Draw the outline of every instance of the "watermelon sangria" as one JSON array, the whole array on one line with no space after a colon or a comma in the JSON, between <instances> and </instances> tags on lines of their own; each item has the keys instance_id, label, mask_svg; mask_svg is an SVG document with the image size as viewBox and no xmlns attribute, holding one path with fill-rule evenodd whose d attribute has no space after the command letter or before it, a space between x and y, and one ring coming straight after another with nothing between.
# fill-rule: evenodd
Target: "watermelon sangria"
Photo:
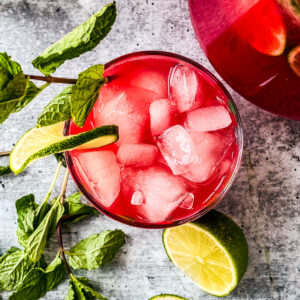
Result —
<instances>
[{"instance_id":1,"label":"watermelon sangria","mask_svg":"<svg viewBox=\"0 0 300 300\"><path fill-rule=\"evenodd\" d=\"M291 119L300 120L300 0L211 0L207 1L197 0L189 0L190 14L197 38L210 61L217 71L228 84L249 101L268 111Z\"/></svg>"},{"instance_id":2,"label":"watermelon sangria","mask_svg":"<svg viewBox=\"0 0 300 300\"><path fill-rule=\"evenodd\" d=\"M229 94L218 80L200 65L184 57L170 53L155 51L147 51L125 55L106 64L104 74L110 81L101 88L98 99L82 128L77 127L72 121L66 124L66 134L73 134L89 130L99 126L113 124L119 126L119 140L115 143L98 149L88 150L73 150L66 153L67 163L71 174L80 190L97 209L116 220L135 226L147 228L160 228L178 225L197 218L213 208L224 196L233 182L241 161L243 139L239 114Z\"/></svg>"}]
</instances>

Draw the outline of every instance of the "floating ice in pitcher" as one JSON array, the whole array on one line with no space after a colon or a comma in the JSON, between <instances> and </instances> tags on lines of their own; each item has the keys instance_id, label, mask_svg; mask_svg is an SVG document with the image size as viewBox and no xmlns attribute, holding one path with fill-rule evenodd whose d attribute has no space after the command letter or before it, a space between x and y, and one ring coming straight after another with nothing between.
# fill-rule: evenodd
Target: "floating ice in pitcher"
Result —
<instances>
[{"instance_id":1,"label":"floating ice in pitcher","mask_svg":"<svg viewBox=\"0 0 300 300\"><path fill-rule=\"evenodd\" d=\"M171 126L172 121L176 107L171 103L170 99L160 99L152 102L150 105L149 111L150 115L150 122L151 132L153 136L159 135L160 134L164 131Z\"/></svg>"},{"instance_id":2,"label":"floating ice in pitcher","mask_svg":"<svg viewBox=\"0 0 300 300\"><path fill-rule=\"evenodd\" d=\"M127 144L123 143L118 149L117 158L120 163L125 166L146 167L151 165L155 162L158 152L158 150L156 146L148 144Z\"/></svg>"},{"instance_id":3,"label":"floating ice in pitcher","mask_svg":"<svg viewBox=\"0 0 300 300\"><path fill-rule=\"evenodd\" d=\"M179 125L175 125L166 130L162 135L157 138L157 145L168 165L171 169L174 175L179 175L185 173L187 170L187 166L192 163L197 163L198 159L197 151L194 143L192 139L188 133L185 128Z\"/></svg>"},{"instance_id":4,"label":"floating ice in pitcher","mask_svg":"<svg viewBox=\"0 0 300 300\"><path fill-rule=\"evenodd\" d=\"M190 130L195 132L210 131L214 131L228 127L232 121L228 110L223 106L211 106L207 107L203 107L193 111L188 112L187 115L186 125Z\"/></svg>"},{"instance_id":5,"label":"floating ice in pitcher","mask_svg":"<svg viewBox=\"0 0 300 300\"><path fill-rule=\"evenodd\" d=\"M114 201L118 196L120 191L120 167L116 160L115 154L111 151L94 151L92 152L78 152L75 158L77 161L78 166L80 166L80 175L84 178L85 184L92 188L95 193L99 198L101 200L101 204L107 207L111 206Z\"/></svg>"},{"instance_id":6,"label":"floating ice in pitcher","mask_svg":"<svg viewBox=\"0 0 300 300\"><path fill-rule=\"evenodd\" d=\"M202 92L200 83L198 80L197 75L194 70L186 66L187 65L178 64L171 69L169 76L169 97L174 100L177 106L177 109L180 113L194 109L195 109L201 106L204 100Z\"/></svg>"}]
</instances>

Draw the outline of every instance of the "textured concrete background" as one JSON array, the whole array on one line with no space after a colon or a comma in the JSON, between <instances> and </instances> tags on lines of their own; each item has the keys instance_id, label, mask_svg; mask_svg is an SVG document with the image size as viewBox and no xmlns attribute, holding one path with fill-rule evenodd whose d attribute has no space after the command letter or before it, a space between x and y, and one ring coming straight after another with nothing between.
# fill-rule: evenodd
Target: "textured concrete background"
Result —
<instances>
[{"instance_id":1,"label":"textured concrete background","mask_svg":"<svg viewBox=\"0 0 300 300\"><path fill-rule=\"evenodd\" d=\"M243 120L245 137L245 155L237 180L218 208L232 217L243 229L248 240L250 253L248 270L237 288L227 299L300 299L299 219L300 175L300 122L290 121L272 115L258 109L230 90L238 106ZM104 296L117 300L145 300L158 293L175 293L193 300L215 298L202 292L185 276L170 263L163 249L161 238L162 230L144 230L125 226L103 216L99 216L67 228L64 233L66 247L73 245L82 238L105 229L121 228L127 235L127 242L113 262L103 268L88 272L87 276ZM189 18L186 0L118 0L118 18L110 34L95 50L64 64L57 72L57 76L72 76L95 63L104 63L120 55L134 51L147 49L164 50L178 53L196 60L215 73L196 42ZM31 65L31 61L47 47L98 10L106 1L77 0L72 1L58 0L0 0L0 51L7 51L11 57L22 64L25 73L38 73ZM0 178L0 248L1 254L12 245L18 245L15 233L16 225L15 200L25 194L34 193L39 202L46 193L55 169L56 161L51 157L36 162L24 173L16 177L11 175ZM59 85L50 87L20 113L11 116L0 128L0 151L11 149L20 135L33 126L40 111L63 87ZM63 299L66 294L67 280L55 290L48 293L43 299ZM54 237L48 249L48 259L57 250ZM76 191L74 183L70 181L68 188L69 193ZM4 164L6 159L1 157L0 163ZM81 271L75 273L82 275L87 273ZM59 184L54 191L59 193ZM2 297L7 300L7 293Z\"/></svg>"}]
</instances>

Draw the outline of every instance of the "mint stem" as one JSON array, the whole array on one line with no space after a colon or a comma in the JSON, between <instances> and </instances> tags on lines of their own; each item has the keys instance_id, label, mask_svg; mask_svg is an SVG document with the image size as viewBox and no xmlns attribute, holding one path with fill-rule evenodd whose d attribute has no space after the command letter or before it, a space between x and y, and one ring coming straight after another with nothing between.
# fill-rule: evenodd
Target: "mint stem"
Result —
<instances>
[{"instance_id":1,"label":"mint stem","mask_svg":"<svg viewBox=\"0 0 300 300\"><path fill-rule=\"evenodd\" d=\"M66 169L64 177L62 186L60 196L59 195L60 199L60 204L63 205L65 197L66 188L69 176L69 171L66 167Z\"/></svg>"},{"instance_id":2,"label":"mint stem","mask_svg":"<svg viewBox=\"0 0 300 300\"><path fill-rule=\"evenodd\" d=\"M2 151L4 152L0 152L0 156L6 156L10 155L11 151Z\"/></svg>"},{"instance_id":3,"label":"mint stem","mask_svg":"<svg viewBox=\"0 0 300 300\"><path fill-rule=\"evenodd\" d=\"M47 194L44 199L41 206L45 203L47 203L50 197L56 182L62 165L62 162L59 162L54 176L51 184Z\"/></svg>"},{"instance_id":4,"label":"mint stem","mask_svg":"<svg viewBox=\"0 0 300 300\"><path fill-rule=\"evenodd\" d=\"M45 81L49 83L56 83L71 84L75 84L77 81L77 79L65 78L55 77L49 76L45 77L47 76L34 75L24 74L27 78L27 76L31 77L29 78L35 80Z\"/></svg>"},{"instance_id":5,"label":"mint stem","mask_svg":"<svg viewBox=\"0 0 300 300\"><path fill-rule=\"evenodd\" d=\"M71 217L74 217L70 215L65 215L67 216L63 216L59 221L57 225L57 237L59 249L59 253L61 258L64 263L65 268L67 272L69 275L70 277L72 274L72 272L70 267L67 261L64 251L62 236L61 227L64 222Z\"/></svg>"}]
</instances>

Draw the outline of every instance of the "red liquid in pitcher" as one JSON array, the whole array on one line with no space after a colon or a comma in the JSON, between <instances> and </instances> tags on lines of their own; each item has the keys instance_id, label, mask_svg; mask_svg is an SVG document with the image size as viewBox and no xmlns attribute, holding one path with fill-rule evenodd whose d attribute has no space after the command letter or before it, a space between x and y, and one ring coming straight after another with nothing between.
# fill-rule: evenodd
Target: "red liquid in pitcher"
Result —
<instances>
[{"instance_id":1,"label":"red liquid in pitcher","mask_svg":"<svg viewBox=\"0 0 300 300\"><path fill-rule=\"evenodd\" d=\"M236 133L237 127L237 120L229 105L227 96L210 75L190 64L177 58L160 55L134 55L108 65L104 74L112 80L102 87L98 98L83 128L78 128L74 123L70 124L69 133L73 134L104 125L114 124L119 127L119 140L114 144L91 150L74 150L68 153L71 160L71 172L80 188L94 204L104 212L132 223L164 225L183 219L200 211L218 198L230 180L237 164L239 149Z\"/></svg>"},{"instance_id":2,"label":"red liquid in pitcher","mask_svg":"<svg viewBox=\"0 0 300 300\"><path fill-rule=\"evenodd\" d=\"M300 2L289 0L212 0L208 1L194 0L189 0L191 17L197 37L212 64L224 79L238 92L251 102L271 112L293 119L300 120L300 61L296 62L291 58L292 54L299 53L297 60L300 60Z\"/></svg>"}]
</instances>

